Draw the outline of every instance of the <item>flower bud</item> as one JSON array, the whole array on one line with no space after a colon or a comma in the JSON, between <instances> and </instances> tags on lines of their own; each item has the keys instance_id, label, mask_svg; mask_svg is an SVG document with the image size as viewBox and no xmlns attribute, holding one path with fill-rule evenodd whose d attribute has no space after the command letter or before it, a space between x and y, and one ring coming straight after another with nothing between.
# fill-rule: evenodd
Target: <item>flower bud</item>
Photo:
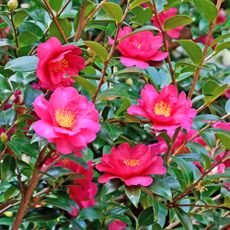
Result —
<instances>
[{"instance_id":1,"label":"flower bud","mask_svg":"<svg viewBox=\"0 0 230 230\"><path fill-rule=\"evenodd\" d=\"M13 212L9 211L4 212L4 215L7 217L12 217L13 216Z\"/></svg>"},{"instance_id":2,"label":"flower bud","mask_svg":"<svg viewBox=\"0 0 230 230\"><path fill-rule=\"evenodd\" d=\"M8 137L6 133L4 132L2 132L0 136L0 140L4 143L8 140Z\"/></svg>"},{"instance_id":3,"label":"flower bud","mask_svg":"<svg viewBox=\"0 0 230 230\"><path fill-rule=\"evenodd\" d=\"M7 6L9 10L10 11L14 11L18 6L18 0L9 0L7 4Z\"/></svg>"}]
</instances>

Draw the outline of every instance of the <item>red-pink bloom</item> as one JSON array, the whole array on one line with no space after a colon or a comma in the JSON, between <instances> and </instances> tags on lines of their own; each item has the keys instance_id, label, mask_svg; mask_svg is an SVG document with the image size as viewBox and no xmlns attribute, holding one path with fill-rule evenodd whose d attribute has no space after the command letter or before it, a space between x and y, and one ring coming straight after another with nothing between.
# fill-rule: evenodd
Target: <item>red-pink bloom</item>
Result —
<instances>
[{"instance_id":1,"label":"red-pink bloom","mask_svg":"<svg viewBox=\"0 0 230 230\"><path fill-rule=\"evenodd\" d=\"M223 9L219 9L221 10L218 12L217 20L216 18L216 23L217 25L221 24L225 22L227 18L225 14Z\"/></svg>"},{"instance_id":2,"label":"red-pink bloom","mask_svg":"<svg viewBox=\"0 0 230 230\"><path fill-rule=\"evenodd\" d=\"M207 36L208 35L202 35L204 36L200 36L197 38L193 40L196 42L197 42L201 43L205 45L206 44ZM213 36L211 36L208 43L208 46L210 46L214 39ZM212 49L215 49L216 45L214 45L213 44Z\"/></svg>"},{"instance_id":3,"label":"red-pink bloom","mask_svg":"<svg viewBox=\"0 0 230 230\"><path fill-rule=\"evenodd\" d=\"M152 124L153 128L158 131L165 130L171 135L172 135L176 128L181 127L187 130L191 128L192 123L192 119L196 116L196 110L192 108L192 101L186 97L186 93L182 92L178 95L178 89L173 85L165 86L159 94L152 85L148 84L142 89L141 94L142 98L138 100L139 104L137 105L133 105L127 109L130 115L137 115L149 119Z\"/></svg>"},{"instance_id":4,"label":"red-pink bloom","mask_svg":"<svg viewBox=\"0 0 230 230\"><path fill-rule=\"evenodd\" d=\"M127 225L123 222L119 220L114 220L116 221L112 221L108 226L108 230L124 230L125 229Z\"/></svg>"},{"instance_id":5,"label":"red-pink bloom","mask_svg":"<svg viewBox=\"0 0 230 230\"><path fill-rule=\"evenodd\" d=\"M74 45L69 45L63 46L57 38L52 37L45 42L39 45L37 53L39 58L37 70L36 72L41 88L53 90L61 86L65 87L72 85L74 81L71 77L79 74L77 73L85 67L84 59L80 56L82 52L80 48Z\"/></svg>"},{"instance_id":6,"label":"red-pink bloom","mask_svg":"<svg viewBox=\"0 0 230 230\"><path fill-rule=\"evenodd\" d=\"M75 88L71 87L64 88L59 88L55 90L48 101L42 96L38 96L34 102L34 109L40 120L34 123L32 126L36 133L41 136L48 139L49 142L56 144L57 151L63 154L68 154L86 147L88 143L92 142L96 137L96 133L99 131L100 127L98 120L98 113L93 103L89 102L86 97L79 94Z\"/></svg>"},{"instance_id":7,"label":"red-pink bloom","mask_svg":"<svg viewBox=\"0 0 230 230\"><path fill-rule=\"evenodd\" d=\"M229 89L225 91L224 96L228 99L230 99L230 89Z\"/></svg>"},{"instance_id":8,"label":"red-pink bloom","mask_svg":"<svg viewBox=\"0 0 230 230\"><path fill-rule=\"evenodd\" d=\"M121 59L121 63L128 67L133 66L137 66L141 68L147 68L149 65L148 61L161 61L165 59L168 55L169 54L165 52L161 52L159 49L163 46L163 41L161 37L159 36L154 36L152 32L148 31L143 31L132 35L126 38L118 44L118 49L122 55ZM127 26L122 29L120 29L118 37L119 39L131 33L132 32L132 28ZM110 39L110 44L114 42Z\"/></svg>"},{"instance_id":9,"label":"red-pink bloom","mask_svg":"<svg viewBox=\"0 0 230 230\"><path fill-rule=\"evenodd\" d=\"M170 18L176 15L177 13L177 8L169 8L171 9L162 12L158 14L160 21L161 25L163 26L165 21L169 18ZM174 29L168 31L167 34L172 38L179 38L181 30L183 30L184 27L183 26L179 26ZM160 28L160 26L157 20L156 16L154 16L152 17L153 25L156 26L158 28Z\"/></svg>"},{"instance_id":10,"label":"red-pink bloom","mask_svg":"<svg viewBox=\"0 0 230 230\"><path fill-rule=\"evenodd\" d=\"M152 148L150 149L149 147L142 144L139 144L133 147L132 147L127 143L123 143L116 148L112 147L111 154L104 154L101 159L101 163L96 166L98 170L105 173L99 179L99 183L105 183L111 179L118 178L122 180L128 186L135 185L139 185L146 186L150 185L153 181L151 174L156 174L161 175L166 173L166 170L163 164L164 164L162 158L158 155L159 153Z\"/></svg>"}]
</instances>

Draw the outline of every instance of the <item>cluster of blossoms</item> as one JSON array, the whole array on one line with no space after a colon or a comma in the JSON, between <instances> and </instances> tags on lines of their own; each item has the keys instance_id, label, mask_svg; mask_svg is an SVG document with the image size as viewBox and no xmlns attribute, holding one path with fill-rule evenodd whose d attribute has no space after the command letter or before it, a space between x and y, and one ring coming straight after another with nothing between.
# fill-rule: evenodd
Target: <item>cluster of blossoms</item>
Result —
<instances>
[{"instance_id":1,"label":"cluster of blossoms","mask_svg":"<svg viewBox=\"0 0 230 230\"><path fill-rule=\"evenodd\" d=\"M36 73L39 80L38 86L43 89L53 91L49 99L44 96L37 97L33 104L35 112L39 119L32 126L36 133L40 136L45 138L51 143L55 144L58 154L69 154L73 153L81 158L81 151L87 147L87 145L96 139L96 134L100 129L99 118L99 114L92 102L82 95L72 86L74 82L74 78L86 66L83 58L81 49L74 45L69 45L63 46L57 38L53 37L38 46L38 55L39 61ZM152 85L148 84L141 90L141 99L138 100L138 104L130 106L127 112L131 115L135 115L147 119L151 124L152 132L166 132L172 138L175 132L179 128L183 128L186 132L180 131L177 140L173 143L172 152L184 153L188 151L183 144L197 133L191 129L193 119L196 115L196 110L192 108L192 101L186 97L184 92L178 93L176 86L172 85L165 86L159 93ZM166 173L166 169L161 155L167 151L167 145L164 139L157 137L158 143L147 146L142 143L132 147L127 143L120 144L117 148L113 147L110 153L102 155L101 161L95 168L104 174L98 178L100 183L105 183L112 179L119 178L128 186L149 186L153 181L152 174L158 175L162 175ZM152 61L163 61L169 54L160 50L163 45L163 41L162 34L154 35L149 31L144 31L132 34L132 28L127 26L119 30L118 38L120 41L117 48L121 54L121 63L127 66L136 66L142 68L147 68ZM92 161L88 162L88 170L70 160L60 160L54 165L67 168L74 173L83 175L83 178L75 179L67 187L68 192L70 197L77 203L80 208L88 207L96 203L94 197L97 191L97 185L92 182L93 176L93 172ZM159 19L152 18L153 26L160 27L158 20L163 24L167 18L177 15L177 8L172 8L159 14ZM167 32L168 36L172 38L178 38L183 27L178 27ZM117 226L125 227L124 223L117 221L110 224L109 230L116 229ZM205 141L198 136L192 141L205 145ZM47 159L44 168L55 160L57 156ZM229 167L229 160L220 165L222 173L224 167ZM78 210L73 206L70 215L77 216ZM108 43L113 44L114 40L110 38ZM214 160L218 160L222 153L220 153Z\"/></svg>"}]
</instances>

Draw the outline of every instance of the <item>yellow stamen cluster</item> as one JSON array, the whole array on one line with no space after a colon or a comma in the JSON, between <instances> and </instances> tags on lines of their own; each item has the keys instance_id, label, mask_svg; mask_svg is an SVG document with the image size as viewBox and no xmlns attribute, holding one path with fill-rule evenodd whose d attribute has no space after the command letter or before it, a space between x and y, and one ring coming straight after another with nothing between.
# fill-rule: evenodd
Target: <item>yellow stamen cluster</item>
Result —
<instances>
[{"instance_id":1,"label":"yellow stamen cluster","mask_svg":"<svg viewBox=\"0 0 230 230\"><path fill-rule=\"evenodd\" d=\"M66 128L71 128L75 121L75 113L72 112L65 109L56 109L55 114L55 118L59 126Z\"/></svg>"},{"instance_id":2,"label":"yellow stamen cluster","mask_svg":"<svg viewBox=\"0 0 230 230\"><path fill-rule=\"evenodd\" d=\"M59 62L57 62L56 66L53 68L54 72L58 72L62 71L68 67L68 61L65 59L63 59Z\"/></svg>"},{"instance_id":3,"label":"yellow stamen cluster","mask_svg":"<svg viewBox=\"0 0 230 230\"><path fill-rule=\"evenodd\" d=\"M157 103L156 102L154 109L155 114L158 115L162 115L166 117L169 117L171 113L171 110L170 105L169 105L162 101L161 101Z\"/></svg>"},{"instance_id":4,"label":"yellow stamen cluster","mask_svg":"<svg viewBox=\"0 0 230 230\"><path fill-rule=\"evenodd\" d=\"M132 167L139 166L140 165L140 161L137 159L126 159L128 160L124 160L123 163L127 166Z\"/></svg>"}]
</instances>

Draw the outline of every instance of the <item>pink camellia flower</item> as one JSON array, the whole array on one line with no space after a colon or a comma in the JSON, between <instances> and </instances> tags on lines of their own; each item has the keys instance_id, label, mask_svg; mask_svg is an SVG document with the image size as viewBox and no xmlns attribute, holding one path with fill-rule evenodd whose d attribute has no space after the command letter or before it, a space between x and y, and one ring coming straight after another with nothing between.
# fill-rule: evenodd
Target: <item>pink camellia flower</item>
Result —
<instances>
[{"instance_id":1,"label":"pink camellia flower","mask_svg":"<svg viewBox=\"0 0 230 230\"><path fill-rule=\"evenodd\" d=\"M40 120L34 123L32 126L36 133L41 136L45 138L50 142L56 144L57 151L63 154L68 154L86 147L88 143L92 142L96 137L96 133L99 131L100 127L98 120L98 113L93 103L89 102L86 97L79 94L75 88L71 87L64 88L59 88L55 90L48 101L42 96L38 96L33 103L34 109Z\"/></svg>"},{"instance_id":2,"label":"pink camellia flower","mask_svg":"<svg viewBox=\"0 0 230 230\"><path fill-rule=\"evenodd\" d=\"M207 36L208 35L202 35L204 36L200 36L197 38L193 40L196 42L197 42L201 43L205 45L206 44ZM211 36L208 43L208 45L209 47L214 40L213 36ZM212 49L215 49L216 45L214 45L213 44Z\"/></svg>"},{"instance_id":3,"label":"pink camellia flower","mask_svg":"<svg viewBox=\"0 0 230 230\"><path fill-rule=\"evenodd\" d=\"M150 120L154 129L158 131L166 130L170 136L172 135L176 129L176 128L181 127L187 130L191 128L192 123L192 119L196 116L196 110L192 108L192 101L186 98L186 94L182 91L178 96L178 89L173 85L165 86L159 94L152 85L148 84L142 89L141 93L142 99L138 99L139 105L133 105L127 109L130 115L136 115L144 117Z\"/></svg>"},{"instance_id":4,"label":"pink camellia flower","mask_svg":"<svg viewBox=\"0 0 230 230\"><path fill-rule=\"evenodd\" d=\"M71 77L79 74L77 73L85 67L84 59L80 56L82 52L80 48L74 45L69 45L63 46L57 38L52 37L45 42L39 45L37 53L39 59L36 74L39 79L39 83L41 88L53 90L61 86L65 87L72 85L74 81Z\"/></svg>"},{"instance_id":5,"label":"pink camellia flower","mask_svg":"<svg viewBox=\"0 0 230 230\"><path fill-rule=\"evenodd\" d=\"M163 41L161 37L159 36L154 36L152 32L148 31L143 31L132 35L126 38L119 43L118 48L118 49L122 55L121 59L121 63L128 67L133 66L137 66L141 68L147 68L149 65L148 61L161 61L165 59L168 55L169 54L165 52L161 52L159 49L163 46ZM125 36L132 32L132 28L127 26L122 29L119 32L118 38L120 39ZM112 45L113 41L111 38L108 42Z\"/></svg>"},{"instance_id":6,"label":"pink camellia flower","mask_svg":"<svg viewBox=\"0 0 230 230\"><path fill-rule=\"evenodd\" d=\"M106 173L100 177L99 180L100 183L105 183L111 179L118 178L122 180L127 186L135 185L139 185L146 186L150 185L153 181L151 174L156 174L161 175L166 173L166 170L163 164L162 158L158 155L159 153L152 148L150 149L149 147L142 144L139 144L133 147L132 147L127 143L123 143L116 148L114 146L111 151L111 154L107 154L103 155L101 159L101 163L96 166L97 170Z\"/></svg>"},{"instance_id":7,"label":"pink camellia flower","mask_svg":"<svg viewBox=\"0 0 230 230\"><path fill-rule=\"evenodd\" d=\"M216 21L217 26L218 25L224 23L227 19L226 15L225 14L223 9L219 9L221 10L218 12L218 15Z\"/></svg>"},{"instance_id":8,"label":"pink camellia flower","mask_svg":"<svg viewBox=\"0 0 230 230\"><path fill-rule=\"evenodd\" d=\"M119 220L115 220L111 222L108 226L108 230L124 230L125 229L127 225L123 222Z\"/></svg>"},{"instance_id":9,"label":"pink camellia flower","mask_svg":"<svg viewBox=\"0 0 230 230\"><path fill-rule=\"evenodd\" d=\"M164 25L165 20L172 17L176 15L177 13L177 8L169 8L171 9L162 12L158 14L160 21L161 25ZM170 30L166 34L172 38L179 38L181 30L183 30L184 27L182 26L178 26L177 28ZM155 27L160 28L160 26L156 18L156 16L153 16L152 18L153 24Z\"/></svg>"}]
</instances>

